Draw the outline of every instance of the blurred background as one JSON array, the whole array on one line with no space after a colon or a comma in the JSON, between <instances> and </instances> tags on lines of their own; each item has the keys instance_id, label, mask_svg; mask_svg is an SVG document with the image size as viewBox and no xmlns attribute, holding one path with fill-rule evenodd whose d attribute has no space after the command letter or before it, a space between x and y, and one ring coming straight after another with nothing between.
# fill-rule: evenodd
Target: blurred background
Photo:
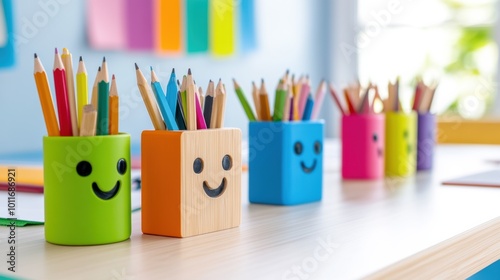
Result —
<instances>
[{"instance_id":1,"label":"blurred background","mask_svg":"<svg viewBox=\"0 0 500 280\"><path fill-rule=\"evenodd\" d=\"M173 52L144 47L119 46L117 28L125 33L137 26L133 14L114 9L103 10L99 1L109 5L132 2L136 5L155 5L159 0L146 0L78 1L56 0L22 1L0 0L3 6L0 12L0 154L40 150L46 130L33 77L33 53L38 53L52 82L53 48L67 48L72 52L75 73L78 56L84 57L91 84L104 55L107 61L110 73L116 75L120 100L120 130L131 134L133 143L139 143L141 131L153 127L136 85L134 62L146 73L151 65L165 85L173 67L180 77L191 67L197 83L205 88L209 80L222 79L228 89L225 127L240 127L246 137L248 121L235 95L231 80L235 77L250 98L251 82L265 78L273 100L274 88L287 69L298 75L309 75L314 91L322 79L326 79L339 89L358 80L363 86L370 82L378 84L382 97L387 95L387 82L400 78L403 107L409 107L417 79L422 78L425 82L439 81L432 111L445 117L449 115L475 119L488 118L500 113L500 102L496 99L498 74L498 2L491 0L319 0L315 1L297 0L225 0L225 8L234 9L234 49L222 54L214 51L212 45L205 51L191 51L188 44L187 19L181 16L181 47ZM326 120L327 136L334 137L338 134L338 111L328 96L324 102L320 116ZM182 10L188 5L201 5L218 0L180 0ZM8 2L12 5L11 15L6 9ZM106 46L106 40L116 43ZM252 41L247 42L250 30ZM9 17L13 28L9 31Z\"/></svg>"}]
</instances>

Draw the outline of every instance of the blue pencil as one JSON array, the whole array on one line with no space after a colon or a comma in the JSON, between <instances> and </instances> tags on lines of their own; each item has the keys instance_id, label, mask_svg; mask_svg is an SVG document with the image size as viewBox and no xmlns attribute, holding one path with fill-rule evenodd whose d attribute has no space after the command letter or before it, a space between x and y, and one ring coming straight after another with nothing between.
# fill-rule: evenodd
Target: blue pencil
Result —
<instances>
[{"instance_id":1,"label":"blue pencil","mask_svg":"<svg viewBox=\"0 0 500 280\"><path fill-rule=\"evenodd\" d=\"M175 69L172 69L172 70L169 81L166 88L166 97L168 105L169 106L173 116L176 116L177 101L178 97L177 98L178 90L176 80Z\"/></svg>"},{"instance_id":2,"label":"blue pencil","mask_svg":"<svg viewBox=\"0 0 500 280\"><path fill-rule=\"evenodd\" d=\"M158 105L163 116L164 121L169 131L170 130L179 130L176 122L170 108L167 103L166 97L163 91L156 75L154 71L151 66L151 86L156 98Z\"/></svg>"},{"instance_id":3,"label":"blue pencil","mask_svg":"<svg viewBox=\"0 0 500 280\"><path fill-rule=\"evenodd\" d=\"M314 101L311 94L309 94L309 95L306 102L304 110L302 119L303 121L310 120L311 118L312 112L314 105Z\"/></svg>"}]
</instances>

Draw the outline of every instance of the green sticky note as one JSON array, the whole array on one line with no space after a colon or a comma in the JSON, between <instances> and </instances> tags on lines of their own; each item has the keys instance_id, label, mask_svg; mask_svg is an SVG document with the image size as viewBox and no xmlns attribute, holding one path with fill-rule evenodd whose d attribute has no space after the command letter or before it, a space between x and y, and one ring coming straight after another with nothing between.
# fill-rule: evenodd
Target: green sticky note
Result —
<instances>
[{"instance_id":1,"label":"green sticky note","mask_svg":"<svg viewBox=\"0 0 500 280\"><path fill-rule=\"evenodd\" d=\"M42 225L45 223L36 221L20 220L13 220L4 218L0 218L0 226L11 226L13 221L16 227L22 227L32 225Z\"/></svg>"},{"instance_id":2,"label":"green sticky note","mask_svg":"<svg viewBox=\"0 0 500 280\"><path fill-rule=\"evenodd\" d=\"M208 22L209 0L186 0L186 7L186 50L188 53L207 52L209 47L208 26Z\"/></svg>"},{"instance_id":3,"label":"green sticky note","mask_svg":"<svg viewBox=\"0 0 500 280\"><path fill-rule=\"evenodd\" d=\"M211 0L210 14L212 38L211 45L213 53L217 55L229 55L234 53L235 45L235 27L234 29L235 21L235 0Z\"/></svg>"}]
</instances>

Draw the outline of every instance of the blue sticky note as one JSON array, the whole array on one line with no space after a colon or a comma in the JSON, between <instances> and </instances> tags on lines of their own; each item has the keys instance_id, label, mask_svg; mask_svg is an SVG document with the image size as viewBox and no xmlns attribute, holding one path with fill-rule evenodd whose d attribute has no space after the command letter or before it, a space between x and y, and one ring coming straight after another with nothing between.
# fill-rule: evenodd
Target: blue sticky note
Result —
<instances>
[{"instance_id":1,"label":"blue sticky note","mask_svg":"<svg viewBox=\"0 0 500 280\"><path fill-rule=\"evenodd\" d=\"M13 17L12 0L1 0L1 2L4 14L3 17L6 36L7 36L4 44L0 48L0 68L9 67L13 66L15 62L14 41L13 35L14 35L13 21ZM0 16L0 20L2 20L2 16Z\"/></svg>"},{"instance_id":2,"label":"blue sticky note","mask_svg":"<svg viewBox=\"0 0 500 280\"><path fill-rule=\"evenodd\" d=\"M254 0L240 0L240 41L241 51L246 52L255 50L257 47L256 33L255 22L255 9Z\"/></svg>"},{"instance_id":3,"label":"blue sticky note","mask_svg":"<svg viewBox=\"0 0 500 280\"><path fill-rule=\"evenodd\" d=\"M487 267L468 278L466 279L469 280L490 280L499 279L500 271L500 260L497 260L497 261L488 266Z\"/></svg>"}]
</instances>

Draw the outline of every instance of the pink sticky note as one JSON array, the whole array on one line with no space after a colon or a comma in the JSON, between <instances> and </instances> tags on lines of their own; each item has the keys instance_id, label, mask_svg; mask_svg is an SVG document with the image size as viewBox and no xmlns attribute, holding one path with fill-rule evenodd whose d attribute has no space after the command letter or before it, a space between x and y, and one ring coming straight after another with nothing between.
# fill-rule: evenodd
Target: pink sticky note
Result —
<instances>
[{"instance_id":1,"label":"pink sticky note","mask_svg":"<svg viewBox=\"0 0 500 280\"><path fill-rule=\"evenodd\" d=\"M92 47L100 49L126 49L125 19L125 2L122 0L108 0L104 1L100 0L89 0L88 3L87 22L88 26L88 37Z\"/></svg>"},{"instance_id":2,"label":"pink sticky note","mask_svg":"<svg viewBox=\"0 0 500 280\"><path fill-rule=\"evenodd\" d=\"M128 48L138 50L154 50L154 22L155 18L154 9L154 0L126 0L126 18L127 44Z\"/></svg>"}]
</instances>

